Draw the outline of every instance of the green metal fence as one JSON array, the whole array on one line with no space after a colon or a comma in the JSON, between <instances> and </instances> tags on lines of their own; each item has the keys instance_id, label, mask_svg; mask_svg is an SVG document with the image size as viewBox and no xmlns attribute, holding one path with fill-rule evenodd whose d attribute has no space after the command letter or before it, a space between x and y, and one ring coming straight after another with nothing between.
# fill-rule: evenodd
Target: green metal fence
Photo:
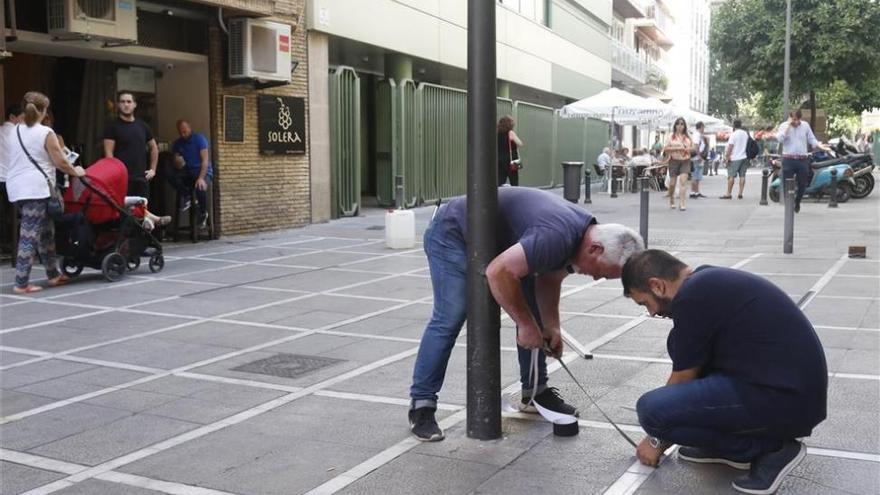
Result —
<instances>
[{"instance_id":1,"label":"green metal fence","mask_svg":"<svg viewBox=\"0 0 880 495\"><path fill-rule=\"evenodd\" d=\"M361 157L361 134L360 115L361 111L360 92L360 80L353 68L339 66L330 77L331 186L331 213L333 218L356 215L360 205Z\"/></svg>"},{"instance_id":2,"label":"green metal fence","mask_svg":"<svg viewBox=\"0 0 880 495\"><path fill-rule=\"evenodd\" d=\"M556 122L553 108L517 101L513 103L516 126L516 131L523 142L523 146L520 152L524 165L519 174L520 185L536 187L552 187L554 183L554 166L555 132Z\"/></svg>"},{"instance_id":3,"label":"green metal fence","mask_svg":"<svg viewBox=\"0 0 880 495\"><path fill-rule=\"evenodd\" d=\"M375 94L367 96L376 99L372 122L367 124L362 110L358 77L350 67L340 67L331 76L331 152L334 217L356 214L360 203L361 181L368 183L368 159L361 154L369 147L360 142L364 134L359 130L365 125L374 125L374 157L377 201L382 207L394 204L396 175L403 175L405 207L466 194L467 162L466 116L467 92L458 89L408 80L397 83L390 79L379 81L375 87ZM608 124L597 120L563 119L551 108L499 97L496 102L496 118L510 114L517 122L516 132L525 141L521 153L525 167L520 173L520 185L536 187L554 187L562 182L561 161L582 161L590 168L607 140Z\"/></svg>"}]
</instances>

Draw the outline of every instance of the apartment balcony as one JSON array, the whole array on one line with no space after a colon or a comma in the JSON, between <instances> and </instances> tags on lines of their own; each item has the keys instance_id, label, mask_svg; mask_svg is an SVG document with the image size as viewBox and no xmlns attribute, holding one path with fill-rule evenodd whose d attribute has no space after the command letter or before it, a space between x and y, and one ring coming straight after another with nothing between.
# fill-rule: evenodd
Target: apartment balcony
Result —
<instances>
[{"instance_id":1,"label":"apartment balcony","mask_svg":"<svg viewBox=\"0 0 880 495\"><path fill-rule=\"evenodd\" d=\"M641 85L646 83L648 65L645 61L641 59L638 53L617 40L612 40L612 80L616 81L620 81L628 85Z\"/></svg>"},{"instance_id":2,"label":"apartment balcony","mask_svg":"<svg viewBox=\"0 0 880 495\"><path fill-rule=\"evenodd\" d=\"M674 44L670 36L675 27L674 19L657 3L647 6L645 17L633 20L633 25L659 46L668 49Z\"/></svg>"},{"instance_id":3,"label":"apartment balcony","mask_svg":"<svg viewBox=\"0 0 880 495\"><path fill-rule=\"evenodd\" d=\"M613 0L613 11L619 13L624 19L629 18L637 18L644 17L645 13L643 9L641 0Z\"/></svg>"},{"instance_id":4,"label":"apartment balcony","mask_svg":"<svg viewBox=\"0 0 880 495\"><path fill-rule=\"evenodd\" d=\"M669 97L666 92L668 85L668 78L664 69L657 65L650 63L646 63L646 76L643 84L639 86L639 90L644 93L662 100L667 100Z\"/></svg>"}]
</instances>

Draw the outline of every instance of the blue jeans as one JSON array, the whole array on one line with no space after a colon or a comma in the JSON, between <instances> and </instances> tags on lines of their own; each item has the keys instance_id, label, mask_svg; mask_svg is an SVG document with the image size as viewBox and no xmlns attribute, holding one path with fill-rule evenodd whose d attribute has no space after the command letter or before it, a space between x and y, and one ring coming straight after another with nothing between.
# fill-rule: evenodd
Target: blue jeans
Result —
<instances>
[{"instance_id":1,"label":"blue jeans","mask_svg":"<svg viewBox=\"0 0 880 495\"><path fill-rule=\"evenodd\" d=\"M782 164L783 180L796 176L797 183L796 204L800 204L810 180L809 174L810 170L809 165L809 161L805 159L801 160L797 159L784 158Z\"/></svg>"},{"instance_id":2,"label":"blue jeans","mask_svg":"<svg viewBox=\"0 0 880 495\"><path fill-rule=\"evenodd\" d=\"M424 234L424 249L428 259L433 291L433 310L431 318L424 331L413 371L413 380L410 392L413 408L426 407L436 407L438 393L442 387L450 354L466 318L467 302L467 274L466 247L458 234L450 231L451 223L444 221L445 209L441 209ZM532 389L529 379L531 351L518 346L518 352L523 390ZM547 383L546 356L539 352L539 390ZM527 292L527 300L534 301L534 291Z\"/></svg>"},{"instance_id":3,"label":"blue jeans","mask_svg":"<svg viewBox=\"0 0 880 495\"><path fill-rule=\"evenodd\" d=\"M722 374L711 374L706 377L688 382L659 388L644 394L638 401L636 407L640 423L649 435L678 444L706 449L736 460L751 460L763 453L779 450L784 439L774 433L764 420L748 411L738 393L733 379Z\"/></svg>"}]
</instances>

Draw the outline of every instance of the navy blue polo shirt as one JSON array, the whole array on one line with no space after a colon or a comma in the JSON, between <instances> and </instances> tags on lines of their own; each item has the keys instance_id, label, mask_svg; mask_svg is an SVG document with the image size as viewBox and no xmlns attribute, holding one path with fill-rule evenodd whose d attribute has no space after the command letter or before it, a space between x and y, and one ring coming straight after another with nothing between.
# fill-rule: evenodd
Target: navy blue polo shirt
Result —
<instances>
[{"instance_id":1,"label":"navy blue polo shirt","mask_svg":"<svg viewBox=\"0 0 880 495\"><path fill-rule=\"evenodd\" d=\"M588 211L554 194L537 189L521 187L504 187L498 189L498 217L497 222L499 249L503 251L517 243L521 243L526 256L530 273L535 274L549 273L564 268L575 254L589 225L597 222ZM462 242L466 240L467 222L467 207L465 197L453 199L446 207L445 221L452 222L452 231L459 234Z\"/></svg>"},{"instance_id":2,"label":"navy blue polo shirt","mask_svg":"<svg viewBox=\"0 0 880 495\"><path fill-rule=\"evenodd\" d=\"M184 160L186 169L196 177L201 169L201 158L200 154L201 150L207 150L210 152L208 140L200 133L193 132L188 139L180 138L174 141L172 148L173 152L182 156ZM209 158L208 169L206 175L207 178L213 178L213 174L212 165Z\"/></svg>"},{"instance_id":3,"label":"navy blue polo shirt","mask_svg":"<svg viewBox=\"0 0 880 495\"><path fill-rule=\"evenodd\" d=\"M703 375L721 373L731 377L743 402L751 412L794 436L808 436L813 427L826 418L827 385L828 381L826 359L819 339L810 322L788 295L769 281L751 273L728 268L700 266L684 281L671 304L674 327L667 338L667 348L676 372L700 366Z\"/></svg>"}]
</instances>

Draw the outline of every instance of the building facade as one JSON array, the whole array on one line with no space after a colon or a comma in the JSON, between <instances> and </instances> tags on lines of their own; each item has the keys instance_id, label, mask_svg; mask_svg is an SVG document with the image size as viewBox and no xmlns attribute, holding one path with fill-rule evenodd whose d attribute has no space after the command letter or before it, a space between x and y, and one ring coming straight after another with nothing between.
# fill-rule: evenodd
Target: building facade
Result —
<instances>
[{"instance_id":1,"label":"building facade","mask_svg":"<svg viewBox=\"0 0 880 495\"><path fill-rule=\"evenodd\" d=\"M674 75L670 80L669 92L672 97L672 103L678 106L706 113L708 106L709 52L708 44L711 12L708 0L679 0L672 3L673 7L672 11L677 20L679 28L675 33L675 43L670 52L670 69Z\"/></svg>"}]
</instances>

